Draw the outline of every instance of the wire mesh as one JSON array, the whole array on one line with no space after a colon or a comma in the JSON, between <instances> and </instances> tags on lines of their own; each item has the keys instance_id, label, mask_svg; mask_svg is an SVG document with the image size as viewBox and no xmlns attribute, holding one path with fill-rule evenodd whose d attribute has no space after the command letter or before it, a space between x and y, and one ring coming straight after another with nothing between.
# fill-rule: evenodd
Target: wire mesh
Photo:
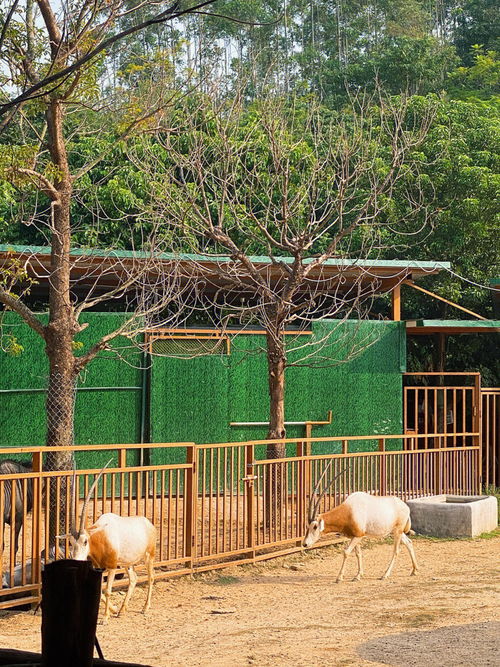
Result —
<instances>
[{"instance_id":1,"label":"wire mesh","mask_svg":"<svg viewBox=\"0 0 500 667\"><path fill-rule=\"evenodd\" d=\"M223 338L197 338L175 337L169 337L167 338L158 338L153 340L151 344L152 348L152 353L156 355L177 357L178 356L186 356L190 357L210 355L223 355L228 353L227 348L227 340Z\"/></svg>"},{"instance_id":2,"label":"wire mesh","mask_svg":"<svg viewBox=\"0 0 500 667\"><path fill-rule=\"evenodd\" d=\"M52 373L49 380L48 386L46 407L47 421L47 447L62 445L63 446L74 446L74 420L76 397L76 379L61 373ZM45 478L42 491L45 501L45 552L50 555L50 559L58 557L58 535L67 534L71 527L72 479L72 475L59 475ZM43 469L47 472L75 471L75 457L73 451L52 451L48 450L44 457Z\"/></svg>"}]
</instances>

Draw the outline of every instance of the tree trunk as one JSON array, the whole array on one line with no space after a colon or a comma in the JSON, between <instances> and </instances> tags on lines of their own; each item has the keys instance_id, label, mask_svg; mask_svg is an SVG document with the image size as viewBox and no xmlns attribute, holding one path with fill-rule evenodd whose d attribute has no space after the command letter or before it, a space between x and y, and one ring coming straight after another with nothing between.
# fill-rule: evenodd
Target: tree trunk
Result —
<instances>
[{"instance_id":1,"label":"tree trunk","mask_svg":"<svg viewBox=\"0 0 500 667\"><path fill-rule=\"evenodd\" d=\"M283 334L275 331L267 333L268 382L269 380L270 412L268 439L276 439L275 443L267 444L267 459L278 459L286 456L286 444L278 441L286 437L284 406L285 376L285 350L283 342ZM281 529L283 497L282 493L285 486L283 478L283 468L278 464L272 464L267 467L267 475L265 481L266 498L265 515L265 523L269 531L270 536Z\"/></svg>"},{"instance_id":2,"label":"tree trunk","mask_svg":"<svg viewBox=\"0 0 500 667\"><path fill-rule=\"evenodd\" d=\"M47 447L60 446L72 447L74 443L74 421L75 387L74 362L72 352L68 353L68 337L48 328L47 335L47 354L49 358L49 378L46 407L47 423L47 434L46 443ZM51 479L49 498L50 513L49 520L49 543L51 551L57 547L56 535L69 533L71 526L66 525L66 516L70 516L69 509L71 502L70 484L67 477L60 477ZM48 452L45 457L44 469L48 471L73 470L74 466L74 456L72 450L64 451Z\"/></svg>"},{"instance_id":3,"label":"tree trunk","mask_svg":"<svg viewBox=\"0 0 500 667\"><path fill-rule=\"evenodd\" d=\"M267 343L268 377L270 401L270 415L269 422L268 439L274 439L278 440L286 437L284 404L285 392L285 352L282 333L281 339L269 332L266 337ZM280 458L286 456L285 443L277 443L269 444L267 448L267 458Z\"/></svg>"},{"instance_id":4,"label":"tree trunk","mask_svg":"<svg viewBox=\"0 0 500 667\"><path fill-rule=\"evenodd\" d=\"M49 293L49 322L46 328L46 352L49 362L49 375L46 410L47 416L47 446L73 446L75 384L76 376L73 349L73 337L78 330L70 295L70 267L71 229L70 210L73 187L67 157L63 126L63 108L60 100L55 99L50 102L47 112L48 146L52 161L58 170L59 178L54 185L59 197L52 203L51 258ZM55 547L55 535L68 531L64 523L69 495L65 478L60 478L60 502L57 508L56 480L52 480L50 496L50 545ZM73 451L51 452L46 456L45 470L73 470Z\"/></svg>"}]
</instances>

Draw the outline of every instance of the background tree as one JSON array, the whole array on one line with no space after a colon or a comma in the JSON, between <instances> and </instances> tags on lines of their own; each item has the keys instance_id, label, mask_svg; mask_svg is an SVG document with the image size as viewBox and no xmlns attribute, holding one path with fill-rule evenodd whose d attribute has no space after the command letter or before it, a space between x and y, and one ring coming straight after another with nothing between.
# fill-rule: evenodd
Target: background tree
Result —
<instances>
[{"instance_id":1,"label":"background tree","mask_svg":"<svg viewBox=\"0 0 500 667\"><path fill-rule=\"evenodd\" d=\"M179 93L173 85L160 86L165 97L159 98L154 85L147 87L148 96L139 107L133 90L118 97L106 92L100 84L107 49L128 35L136 33L150 25L162 23L209 5L213 0L162 6L154 1L119 0L115 2L84 0L60 4L49 0L14 0L4 13L0 37L0 54L3 102L0 111L3 116L0 173L3 191L10 197L15 190L22 190L36 206L29 212L20 208L25 223L35 226L50 245L48 321L44 322L11 285L0 284L0 303L17 313L44 341L49 364L47 399L47 446L73 446L73 437L75 382L84 367L118 335L131 335L153 314L170 321L177 315L184 290L180 288L175 262L158 267L158 257L171 241L164 236L160 241L151 224L145 233L135 220L131 230L126 215L114 222L124 226L120 234L128 237L128 244L135 250L138 237L142 254L127 261L114 259L100 270L118 277L118 284L107 291L100 285L99 268L84 265L83 277L75 278L75 271L82 266L83 259L72 254L76 228L73 207L80 186L89 186L89 176L109 150L108 145L84 162L77 148L87 138L97 136L104 122L113 114L117 127L116 139L124 142L132 130L146 124ZM123 307L131 311L131 315L122 326L106 335L84 353L78 353L75 339L84 326L78 321L82 312L98 304L121 299ZM72 469L72 454L68 452L49 452L44 465L55 470ZM154 79L169 78L170 72L159 62L154 70ZM58 528L54 517L51 527L51 542ZM143 13L153 12L152 18L143 20ZM131 25L121 30L125 16ZM100 244L96 230L93 243ZM78 290L81 280L87 285ZM12 271L8 264L3 270Z\"/></svg>"},{"instance_id":2,"label":"background tree","mask_svg":"<svg viewBox=\"0 0 500 667\"><path fill-rule=\"evenodd\" d=\"M378 95L376 99L353 99L351 109L333 115L310 100L268 98L243 109L238 100L217 102L214 94L193 109L188 105L174 112L181 125L176 132L157 130L154 146L136 145L132 157L138 169L147 172L152 204L150 217L165 219L166 230L182 237L184 246L214 262L209 272L201 263L195 272L215 287L212 305L240 322L256 322L266 330L270 406L268 438L280 440L285 436L284 390L286 365L309 361L315 352L302 344L299 350L286 344L284 332L291 324L300 330L323 318L363 317L379 286L376 279L367 280L362 270L352 277L351 265L358 258L377 258L383 247L394 246L398 228L408 232L417 213L429 216L430 207L423 204L419 174L421 155L417 150L424 140L432 115L432 104L418 121L408 110L408 101L402 97L392 102ZM275 458L284 454L283 443L270 445L268 455ZM323 268L329 261L337 265L335 276L328 276ZM265 270L252 254L264 255L269 264ZM396 190L404 204L395 209L393 202ZM166 114L166 127L172 127L170 116Z\"/></svg>"}]
</instances>

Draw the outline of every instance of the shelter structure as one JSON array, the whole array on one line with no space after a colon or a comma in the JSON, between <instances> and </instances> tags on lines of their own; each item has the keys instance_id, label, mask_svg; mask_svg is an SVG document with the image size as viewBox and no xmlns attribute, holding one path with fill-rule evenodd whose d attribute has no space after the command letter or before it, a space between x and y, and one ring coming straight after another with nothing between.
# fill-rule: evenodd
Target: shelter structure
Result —
<instances>
[{"instance_id":1,"label":"shelter structure","mask_svg":"<svg viewBox=\"0 0 500 667\"><path fill-rule=\"evenodd\" d=\"M211 323L193 321L173 328L142 322L133 345L128 337L116 338L111 349L101 352L77 378L74 444L63 449L76 453L76 472L46 469L45 402L48 368L42 339L12 312L0 311L0 457L31 457L32 471L0 474L0 507L8 487L23 495L21 546L17 555L13 544L14 502L10 510L11 530L2 539L0 608L39 601L41 592L41 564L50 549L52 516L62 517L62 535L70 531L70 513L61 503L72 482L85 493L103 466L109 462L89 508L91 522L106 511L147 516L158 529L157 576L164 577L217 568L232 562L246 563L300 550L308 519L308 506L317 485L331 477L321 503L323 510L338 503L355 490L407 499L433 495L478 495L485 484L498 484L498 388L483 389L479 372L446 371L406 372L407 339L422 340L422 333L498 331L500 322L489 322L469 311L454 322L403 321L401 303L406 290L417 289L437 298L419 281L450 267L444 262L337 261L327 263L314 277L316 293L357 289L371 293L381 314L352 319L339 312L339 320L319 316L308 325L285 331L290 363L286 383L287 457L267 457L266 423L268 418L266 331L243 320L237 328L225 325L223 308L216 309L216 296L227 287L221 278L239 272L240 297L247 299L244 268L229 257L164 256L150 266L160 274L175 264L178 289L193 281L192 298L207 295L212 305ZM142 267L146 254L75 250L71 258L74 303L121 285L131 266ZM136 296L133 289L116 289L113 310L104 311L98 298L78 319L82 327L74 342L77 353L83 353L126 321ZM30 306L44 322L51 271L49 248L0 248L0 270L15 261L35 283L30 284ZM278 286L287 270L288 259L252 258L272 286ZM293 365L304 348L313 350L303 365ZM147 274L142 286L155 284L157 276ZM28 499L33 488L31 517Z\"/></svg>"},{"instance_id":2,"label":"shelter structure","mask_svg":"<svg viewBox=\"0 0 500 667\"><path fill-rule=\"evenodd\" d=\"M79 380L76 407L75 444L167 442L226 442L265 438L268 407L264 330L251 325L221 328L200 322L170 330L145 326L138 348L125 339L116 341L116 355L102 353ZM317 269L313 278L332 289L369 286L375 296L391 300L386 316L360 319L319 319L306 328L286 331L291 340L312 348L318 343L318 353L304 364L287 369L286 412L288 438L314 434L323 436L410 433L420 426L442 428L442 406L431 414L432 392L412 394L406 387L416 384L405 375L407 335L500 332L500 321L490 321L455 304L468 319L440 321L422 319L407 321L401 320L401 301L405 289L417 289L434 298L443 299L418 284L422 279L451 268L448 262L332 259ZM2 337L15 336L23 350L19 356L0 355L0 446L41 444L44 440L44 405L47 370L42 341L12 312L1 312ZM119 285L120 277L134 263L141 262L141 253L76 249L72 253L72 289L75 299ZM30 289L29 300L43 314L50 278L50 247L0 246L0 268L15 260L22 262L29 277L36 281ZM154 270L176 262L185 281L195 279L198 288L213 299L225 286L214 266L224 263L234 271L245 271L231 258L188 255L162 255ZM78 337L84 351L105 332L115 329L127 316L124 305L134 300L122 297L113 303L114 312L94 309L82 313L81 320L89 325ZM251 258L271 283L281 281L289 258L273 261L268 257ZM462 410L463 427L472 414L467 391L455 395L455 412ZM150 462L168 460L174 450L151 449ZM84 453L82 465L101 464L98 454ZM395 440L391 446L402 446Z\"/></svg>"}]
</instances>

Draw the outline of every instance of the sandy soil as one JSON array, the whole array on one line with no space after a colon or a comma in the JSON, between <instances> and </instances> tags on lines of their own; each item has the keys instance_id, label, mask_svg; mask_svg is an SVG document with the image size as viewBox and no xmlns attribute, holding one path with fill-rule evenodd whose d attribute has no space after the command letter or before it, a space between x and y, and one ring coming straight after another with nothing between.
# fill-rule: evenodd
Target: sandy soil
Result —
<instances>
[{"instance_id":1,"label":"sandy soil","mask_svg":"<svg viewBox=\"0 0 500 667\"><path fill-rule=\"evenodd\" d=\"M129 614L122 618L112 618L107 626L98 625L98 637L106 658L141 662L155 667L178 666L299 666L322 665L348 666L389 665L424 667L500 666L500 606L499 591L500 535L493 539L464 541L435 541L420 539L414 541L421 569L418 577L409 577L410 561L407 553L403 551L390 580L378 580L389 560L391 549L390 543L367 543L364 549L366 577L361 583L347 580L338 586L334 580L341 562L340 547L331 547L250 566L233 567L191 577L157 582L153 596L153 607L145 617L140 611L146 595L143 586L136 591ZM0 612L0 644L5 647L39 651L40 617L27 612ZM355 573L356 560L352 556L347 574L351 576ZM123 593L116 592L114 597L117 602Z\"/></svg>"}]
</instances>

